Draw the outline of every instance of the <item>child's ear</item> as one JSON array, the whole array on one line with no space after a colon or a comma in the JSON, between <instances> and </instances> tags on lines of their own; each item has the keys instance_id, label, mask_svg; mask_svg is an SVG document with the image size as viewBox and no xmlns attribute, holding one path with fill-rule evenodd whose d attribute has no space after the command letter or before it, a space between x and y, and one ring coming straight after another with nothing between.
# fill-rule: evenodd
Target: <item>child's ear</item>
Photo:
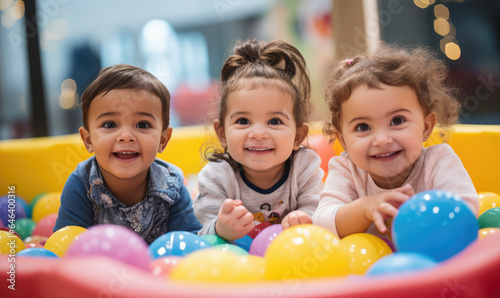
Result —
<instances>
[{"instance_id":1,"label":"child's ear","mask_svg":"<svg viewBox=\"0 0 500 298\"><path fill-rule=\"evenodd\" d=\"M88 152L91 153L93 152L93 149L90 134L87 129L83 128L85 127L80 127L79 130L80 135L83 142Z\"/></svg>"},{"instance_id":2,"label":"child's ear","mask_svg":"<svg viewBox=\"0 0 500 298\"><path fill-rule=\"evenodd\" d=\"M309 128L306 124L303 124L302 126L297 129L295 138L294 143L293 150L298 150L301 145L304 141L308 134Z\"/></svg>"},{"instance_id":3,"label":"child's ear","mask_svg":"<svg viewBox=\"0 0 500 298\"><path fill-rule=\"evenodd\" d=\"M431 112L426 115L424 119L424 125L423 140L424 142L427 141L430 136L437 121L436 116L435 114Z\"/></svg>"},{"instance_id":4,"label":"child's ear","mask_svg":"<svg viewBox=\"0 0 500 298\"><path fill-rule=\"evenodd\" d=\"M214 124L214 129L220 142L222 147L225 148L227 148L227 144L226 139L224 127L220 121L219 120L215 120L213 126Z\"/></svg>"},{"instance_id":5,"label":"child's ear","mask_svg":"<svg viewBox=\"0 0 500 298\"><path fill-rule=\"evenodd\" d=\"M162 153L166 147L171 137L172 131L172 127L167 127L162 133L160 138L160 142L158 150L158 153Z\"/></svg>"}]
</instances>

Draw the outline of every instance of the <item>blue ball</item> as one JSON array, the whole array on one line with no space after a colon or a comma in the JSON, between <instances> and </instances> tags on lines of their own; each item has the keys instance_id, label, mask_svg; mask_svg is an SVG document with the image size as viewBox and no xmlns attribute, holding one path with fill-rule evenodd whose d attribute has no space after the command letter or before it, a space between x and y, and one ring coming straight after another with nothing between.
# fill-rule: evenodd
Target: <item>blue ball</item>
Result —
<instances>
[{"instance_id":1,"label":"blue ball","mask_svg":"<svg viewBox=\"0 0 500 298\"><path fill-rule=\"evenodd\" d=\"M204 239L197 235L189 232L177 231L172 231L174 232L169 232L159 237L148 246L148 251L152 259L169 256L185 256L190 253L197 250L211 247Z\"/></svg>"},{"instance_id":2,"label":"blue ball","mask_svg":"<svg viewBox=\"0 0 500 298\"><path fill-rule=\"evenodd\" d=\"M250 246L254 239L249 236L250 235L245 235L245 236L239 239L232 241L232 243L242 248L246 251L248 252L250 248Z\"/></svg>"},{"instance_id":3,"label":"blue ball","mask_svg":"<svg viewBox=\"0 0 500 298\"><path fill-rule=\"evenodd\" d=\"M435 190L431 190L418 193L401 205L392 225L392 237L398 251L403 252L415 252L427 255L439 262L448 259L461 251L478 237L478 232L479 226L478 221L472 212L461 198L447 191Z\"/></svg>"},{"instance_id":4,"label":"blue ball","mask_svg":"<svg viewBox=\"0 0 500 298\"><path fill-rule=\"evenodd\" d=\"M387 274L393 274L407 272L415 272L421 270L430 268L435 267L438 263L430 258L421 254L416 253L404 252L398 252L383 257L375 262L369 269L366 273L366 276L371 276Z\"/></svg>"},{"instance_id":5,"label":"blue ball","mask_svg":"<svg viewBox=\"0 0 500 298\"><path fill-rule=\"evenodd\" d=\"M53 252L47 249L39 247L33 247L31 248L27 248L22 250L15 255L18 256L26 256L30 257L49 258L55 258L59 259L59 256L58 256Z\"/></svg>"}]
</instances>

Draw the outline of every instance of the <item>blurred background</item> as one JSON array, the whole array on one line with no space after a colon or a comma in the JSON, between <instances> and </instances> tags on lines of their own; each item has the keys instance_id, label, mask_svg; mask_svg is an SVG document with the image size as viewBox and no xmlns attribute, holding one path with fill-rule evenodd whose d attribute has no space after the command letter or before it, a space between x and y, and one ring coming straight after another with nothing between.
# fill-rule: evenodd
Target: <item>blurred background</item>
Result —
<instances>
[{"instance_id":1,"label":"blurred background","mask_svg":"<svg viewBox=\"0 0 500 298\"><path fill-rule=\"evenodd\" d=\"M339 60L372 48L380 40L406 45L420 45L432 47L450 67L450 76L464 91L465 107L460 119L460 123L477 124L500 124L500 1L490 0L251 0L142 0L84 0L0 0L0 140L76 133L81 125L80 95L103 67L119 63L127 63L146 69L159 78L172 94L171 117L173 127L211 123L212 119L205 117L207 109L217 96L217 83L222 65L236 41L251 38L262 40L282 39L295 45L305 56L313 85L314 121L324 121L328 114L324 105L322 88L331 65Z\"/></svg>"}]
</instances>

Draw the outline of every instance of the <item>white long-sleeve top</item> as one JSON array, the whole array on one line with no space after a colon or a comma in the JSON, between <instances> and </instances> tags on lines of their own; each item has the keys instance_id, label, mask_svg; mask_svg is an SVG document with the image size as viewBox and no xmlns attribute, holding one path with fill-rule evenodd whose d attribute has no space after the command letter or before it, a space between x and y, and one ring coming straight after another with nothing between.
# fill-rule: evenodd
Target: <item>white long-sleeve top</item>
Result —
<instances>
[{"instance_id":1,"label":"white long-sleeve top","mask_svg":"<svg viewBox=\"0 0 500 298\"><path fill-rule=\"evenodd\" d=\"M473 213L477 216L479 207L478 196L472 181L458 156L448 144L439 144L428 147L424 147L404 185L410 183L415 193L435 189L446 190L464 199ZM335 222L335 217L338 210L342 205L347 204L361 197L379 194L388 190L378 187L367 171L366 172L354 165L348 153L344 151L338 156L333 157L329 162L329 170L324 189L320 196L320 201L317 209L313 217L313 223L324 227L337 234ZM382 237L373 223L366 232Z\"/></svg>"},{"instance_id":2,"label":"white long-sleeve top","mask_svg":"<svg viewBox=\"0 0 500 298\"><path fill-rule=\"evenodd\" d=\"M194 202L194 210L195 214L204 227L199 231L198 235L215 234L215 225L220 207L225 199L241 200L243 205L252 213L256 224L264 222L279 223L289 212L300 209L312 215L316 209L323 186L322 178L324 173L320 166L320 158L312 149L300 148L293 156L289 164L289 170L279 182L268 190L259 189L243 177L239 171L234 171L227 161L210 162L202 169L198 175L199 190Z\"/></svg>"}]
</instances>

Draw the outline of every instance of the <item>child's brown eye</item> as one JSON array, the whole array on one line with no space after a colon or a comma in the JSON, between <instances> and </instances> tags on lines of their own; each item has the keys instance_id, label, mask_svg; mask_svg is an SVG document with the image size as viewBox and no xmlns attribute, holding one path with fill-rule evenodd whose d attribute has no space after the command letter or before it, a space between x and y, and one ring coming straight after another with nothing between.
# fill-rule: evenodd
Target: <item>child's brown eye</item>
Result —
<instances>
[{"instance_id":1,"label":"child's brown eye","mask_svg":"<svg viewBox=\"0 0 500 298\"><path fill-rule=\"evenodd\" d=\"M237 120L236 123L242 125L247 125L249 124L249 120L245 118L241 118Z\"/></svg>"},{"instance_id":2,"label":"child's brown eye","mask_svg":"<svg viewBox=\"0 0 500 298\"><path fill-rule=\"evenodd\" d=\"M106 122L102 124L102 127L105 128L116 128L116 124L113 122Z\"/></svg>"},{"instance_id":3,"label":"child's brown eye","mask_svg":"<svg viewBox=\"0 0 500 298\"><path fill-rule=\"evenodd\" d=\"M137 128L144 129L151 127L151 125L149 123L145 122L139 122L136 126Z\"/></svg>"},{"instance_id":4,"label":"child's brown eye","mask_svg":"<svg viewBox=\"0 0 500 298\"><path fill-rule=\"evenodd\" d=\"M282 123L282 121L281 120L277 118L272 118L274 119L269 120L268 124L273 125L278 125Z\"/></svg>"},{"instance_id":5,"label":"child's brown eye","mask_svg":"<svg viewBox=\"0 0 500 298\"><path fill-rule=\"evenodd\" d=\"M366 123L362 123L356 126L356 131L361 131L361 132L365 131L370 130L369 124L368 126Z\"/></svg>"},{"instance_id":6,"label":"child's brown eye","mask_svg":"<svg viewBox=\"0 0 500 298\"><path fill-rule=\"evenodd\" d=\"M396 117L394 118L393 118L390 124L391 125L399 125L405 122L406 120L404 118L400 117Z\"/></svg>"}]
</instances>

